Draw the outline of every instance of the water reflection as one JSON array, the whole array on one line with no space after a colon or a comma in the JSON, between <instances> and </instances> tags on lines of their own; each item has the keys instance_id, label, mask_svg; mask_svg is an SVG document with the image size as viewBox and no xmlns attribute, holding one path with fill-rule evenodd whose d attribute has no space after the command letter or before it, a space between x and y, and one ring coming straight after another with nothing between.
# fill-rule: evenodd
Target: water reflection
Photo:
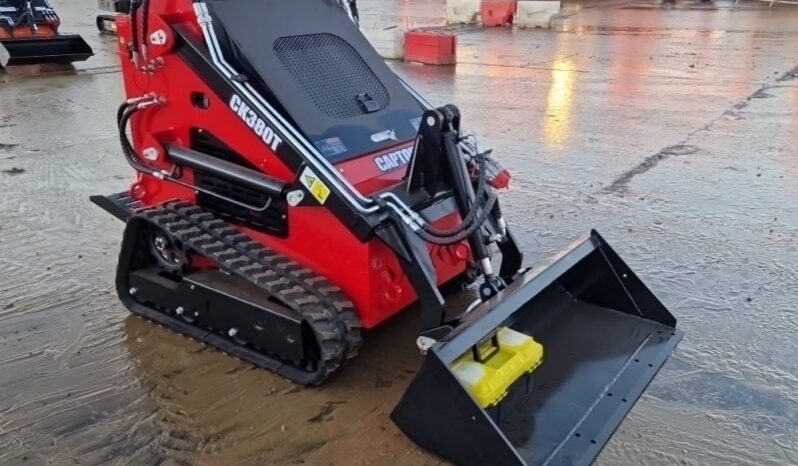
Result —
<instances>
[{"instance_id":1,"label":"water reflection","mask_svg":"<svg viewBox=\"0 0 798 466\"><path fill-rule=\"evenodd\" d=\"M561 58L554 62L552 72L551 85L547 97L546 114L542 131L543 142L549 149L561 150L565 149L570 138L572 130L572 109L576 79L576 72L573 62L568 58Z\"/></svg>"}]
</instances>

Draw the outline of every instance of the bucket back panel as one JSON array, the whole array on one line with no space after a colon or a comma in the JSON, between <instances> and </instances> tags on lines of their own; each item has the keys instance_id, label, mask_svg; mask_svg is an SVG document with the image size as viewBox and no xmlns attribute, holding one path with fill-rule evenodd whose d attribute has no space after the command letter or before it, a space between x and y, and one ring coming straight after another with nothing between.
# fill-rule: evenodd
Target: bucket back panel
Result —
<instances>
[{"instance_id":1,"label":"bucket back panel","mask_svg":"<svg viewBox=\"0 0 798 466\"><path fill-rule=\"evenodd\" d=\"M207 3L214 18L214 29L230 52L225 51L226 58L237 62L250 80L277 104L324 156L334 163L353 157L377 151L415 138L422 109L416 100L403 86L336 1L322 0L211 0Z\"/></svg>"},{"instance_id":2,"label":"bucket back panel","mask_svg":"<svg viewBox=\"0 0 798 466\"><path fill-rule=\"evenodd\" d=\"M575 296L593 303L656 321L673 328L676 324L676 319L625 263L612 248L606 246L606 241L594 230L591 235L606 247L598 248L595 253L565 274L558 280L562 286ZM590 273L595 270L606 270L607 273Z\"/></svg>"},{"instance_id":3,"label":"bucket back panel","mask_svg":"<svg viewBox=\"0 0 798 466\"><path fill-rule=\"evenodd\" d=\"M42 38L31 37L3 40L2 45L6 52L0 52L0 55L5 55L6 59L0 58L0 66L32 65L34 64L51 63L66 64L86 60L94 54L91 48L79 35L56 35Z\"/></svg>"},{"instance_id":4,"label":"bucket back panel","mask_svg":"<svg viewBox=\"0 0 798 466\"><path fill-rule=\"evenodd\" d=\"M517 399L512 408L502 407L498 425L509 441L530 464L545 464L552 458L567 458L577 464L587 449L597 452L614 430L606 427L616 413L621 419L631 407L645 386L637 388L637 382L644 380L648 383L673 349L678 339L673 328L636 316L575 299L562 288L555 285L547 289L516 314L512 328L533 336L545 349L544 363L532 375L532 391ZM580 445L575 451L566 451L562 447L570 442Z\"/></svg>"}]
</instances>

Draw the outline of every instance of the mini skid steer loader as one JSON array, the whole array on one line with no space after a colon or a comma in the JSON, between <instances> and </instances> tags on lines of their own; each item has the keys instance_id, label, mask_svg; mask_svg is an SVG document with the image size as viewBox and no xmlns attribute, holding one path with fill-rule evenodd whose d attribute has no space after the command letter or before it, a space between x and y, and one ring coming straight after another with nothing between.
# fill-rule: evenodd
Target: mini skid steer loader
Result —
<instances>
[{"instance_id":1,"label":"mini skid steer loader","mask_svg":"<svg viewBox=\"0 0 798 466\"><path fill-rule=\"evenodd\" d=\"M53 8L47 0L0 0L0 69L7 66L51 63L66 64L78 61L84 61L93 55L92 49L79 35L59 33L60 20Z\"/></svg>"},{"instance_id":2,"label":"mini skid steer loader","mask_svg":"<svg viewBox=\"0 0 798 466\"><path fill-rule=\"evenodd\" d=\"M372 329L417 301L421 304L418 347L427 357L391 417L411 440L455 463L481 465L590 464L680 340L675 319L598 233L592 232L543 265L526 270L516 241L503 216L496 193L507 186L510 174L461 129L461 113L453 105L434 107L387 67L336 0L144 0L115 18L127 100L119 108L117 119L123 154L138 176L128 191L91 200L126 223L116 278L117 292L128 310L304 385L320 384L355 356L362 342L361 329ZM480 298L466 309L448 309L440 286L476 279Z\"/></svg>"}]
</instances>

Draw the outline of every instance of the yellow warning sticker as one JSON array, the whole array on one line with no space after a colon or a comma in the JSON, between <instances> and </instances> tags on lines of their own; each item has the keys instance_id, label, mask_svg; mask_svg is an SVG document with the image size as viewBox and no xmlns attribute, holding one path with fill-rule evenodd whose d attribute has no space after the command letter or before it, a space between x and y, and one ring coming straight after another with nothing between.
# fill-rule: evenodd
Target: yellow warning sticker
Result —
<instances>
[{"instance_id":1,"label":"yellow warning sticker","mask_svg":"<svg viewBox=\"0 0 798 466\"><path fill-rule=\"evenodd\" d=\"M311 193L321 204L325 203L330 194L330 190L325 184L318 180L315 181L311 188Z\"/></svg>"},{"instance_id":2,"label":"yellow warning sticker","mask_svg":"<svg viewBox=\"0 0 798 466\"><path fill-rule=\"evenodd\" d=\"M300 177L300 181L319 203L324 204L330 195L330 190L317 176L310 168L305 168Z\"/></svg>"}]
</instances>

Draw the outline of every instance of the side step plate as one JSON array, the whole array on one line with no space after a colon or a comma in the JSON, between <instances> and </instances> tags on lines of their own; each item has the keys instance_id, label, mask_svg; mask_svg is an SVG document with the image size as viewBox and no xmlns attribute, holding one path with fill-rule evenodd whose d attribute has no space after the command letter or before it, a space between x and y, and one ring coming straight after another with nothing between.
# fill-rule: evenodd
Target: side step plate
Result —
<instances>
[{"instance_id":1,"label":"side step plate","mask_svg":"<svg viewBox=\"0 0 798 466\"><path fill-rule=\"evenodd\" d=\"M94 195L89 197L90 201L123 222L126 222L129 217L134 210L142 207L140 202L131 198L127 191L109 195Z\"/></svg>"},{"instance_id":2,"label":"side step plate","mask_svg":"<svg viewBox=\"0 0 798 466\"><path fill-rule=\"evenodd\" d=\"M418 444L458 464L469 465L586 465L591 463L675 348L682 335L675 327L676 320L596 231L551 260L550 265L530 270L498 295L469 314L464 323L430 349L421 369L392 414L392 418L404 433ZM499 405L487 410L481 408L449 369L452 363L499 326L506 326L532 337L544 347L543 363L530 375L518 381Z\"/></svg>"}]
</instances>

